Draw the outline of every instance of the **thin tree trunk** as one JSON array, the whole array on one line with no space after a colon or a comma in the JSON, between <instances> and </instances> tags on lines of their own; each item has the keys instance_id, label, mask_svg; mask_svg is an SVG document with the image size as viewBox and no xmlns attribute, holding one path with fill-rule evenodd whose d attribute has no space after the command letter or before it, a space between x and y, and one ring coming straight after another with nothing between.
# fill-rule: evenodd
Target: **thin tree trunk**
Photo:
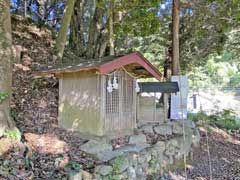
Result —
<instances>
[{"instance_id":1,"label":"thin tree trunk","mask_svg":"<svg viewBox=\"0 0 240 180\"><path fill-rule=\"evenodd\" d=\"M71 21L71 31L69 41L70 44L73 49L78 56L83 56L83 55L85 51L85 47L84 49L85 44L84 39L84 24L83 20L84 12L84 6L85 0L77 0L75 4L75 6Z\"/></svg>"},{"instance_id":2,"label":"thin tree trunk","mask_svg":"<svg viewBox=\"0 0 240 180\"><path fill-rule=\"evenodd\" d=\"M109 13L109 41L110 51L110 55L114 55L114 37L113 22L113 7L114 5L112 0L110 0Z\"/></svg>"},{"instance_id":3,"label":"thin tree trunk","mask_svg":"<svg viewBox=\"0 0 240 180\"><path fill-rule=\"evenodd\" d=\"M98 57L103 57L105 55L108 43L109 43L109 34L107 28L101 32L100 44L99 42L98 44L99 48L98 49L98 54L95 55L96 59ZM113 53L112 55L114 55Z\"/></svg>"},{"instance_id":4,"label":"thin tree trunk","mask_svg":"<svg viewBox=\"0 0 240 180\"><path fill-rule=\"evenodd\" d=\"M10 99L11 95L12 77L12 62L13 58L11 28L10 7L9 1L7 0L3 0L5 1L0 1L0 98L0 128L12 128L14 125L12 120L10 116Z\"/></svg>"},{"instance_id":5,"label":"thin tree trunk","mask_svg":"<svg viewBox=\"0 0 240 180\"><path fill-rule=\"evenodd\" d=\"M172 45L173 49L172 56L172 75L179 75L180 71L179 53L179 16L180 0L173 0L172 18Z\"/></svg>"},{"instance_id":6,"label":"thin tree trunk","mask_svg":"<svg viewBox=\"0 0 240 180\"><path fill-rule=\"evenodd\" d=\"M166 51L166 59L164 63L164 77L166 81L170 80L172 73L172 49L170 46ZM170 111L169 107L170 107L169 103L169 99L170 95L167 93L163 93L163 98L164 108L163 106L164 112L164 120L166 123L169 117L169 109Z\"/></svg>"},{"instance_id":7,"label":"thin tree trunk","mask_svg":"<svg viewBox=\"0 0 240 180\"><path fill-rule=\"evenodd\" d=\"M67 34L68 28L70 24L71 19L74 6L75 2L75 0L68 0L65 8L63 18L61 24L61 25L56 42L56 46L55 47L57 57L61 62L63 55L63 51L64 53L65 46L67 39Z\"/></svg>"},{"instance_id":8,"label":"thin tree trunk","mask_svg":"<svg viewBox=\"0 0 240 180\"><path fill-rule=\"evenodd\" d=\"M99 38L100 32L101 34L102 24L102 18L104 13L104 9L102 9L98 7L96 7L95 13L91 22L89 30L89 33L88 38L89 36L87 48L86 55L87 58L92 58L96 57L96 54L98 54L98 50L97 45Z\"/></svg>"}]
</instances>

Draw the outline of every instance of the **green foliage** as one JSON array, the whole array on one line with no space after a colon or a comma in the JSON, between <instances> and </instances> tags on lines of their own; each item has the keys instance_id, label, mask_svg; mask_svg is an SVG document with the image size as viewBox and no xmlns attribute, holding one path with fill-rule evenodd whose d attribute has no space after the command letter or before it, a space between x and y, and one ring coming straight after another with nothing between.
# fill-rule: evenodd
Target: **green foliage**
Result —
<instances>
[{"instance_id":1,"label":"green foliage","mask_svg":"<svg viewBox=\"0 0 240 180\"><path fill-rule=\"evenodd\" d=\"M0 103L2 103L9 95L9 93L5 92L0 92Z\"/></svg>"},{"instance_id":2,"label":"green foliage","mask_svg":"<svg viewBox=\"0 0 240 180\"><path fill-rule=\"evenodd\" d=\"M166 58L165 52L166 50L166 40L158 33L156 34L143 37L133 37L133 36L126 38L127 40L127 44L125 44L125 42L120 39L118 41L119 44L117 48L116 47L117 52L121 54L127 52L138 51L142 53L147 59L162 71L163 71L164 61Z\"/></svg>"},{"instance_id":3,"label":"green foliage","mask_svg":"<svg viewBox=\"0 0 240 180\"><path fill-rule=\"evenodd\" d=\"M71 162L69 163L65 166L65 169L68 171L80 171L82 169L82 165L76 162Z\"/></svg>"},{"instance_id":4,"label":"green foliage","mask_svg":"<svg viewBox=\"0 0 240 180\"><path fill-rule=\"evenodd\" d=\"M118 37L126 37L126 34L129 35L145 37L155 33L159 33L159 28L160 26L158 14L159 6L160 3L164 1L160 0L154 0L150 1L146 0L140 1L132 1L124 0L119 3L115 2L115 8L114 8L116 12L119 11L126 12L124 19L125 20L115 25L115 32Z\"/></svg>"},{"instance_id":5,"label":"green foliage","mask_svg":"<svg viewBox=\"0 0 240 180\"><path fill-rule=\"evenodd\" d=\"M28 158L25 158L24 161L24 165L26 168L30 168L32 165L32 160Z\"/></svg>"},{"instance_id":6,"label":"green foliage","mask_svg":"<svg viewBox=\"0 0 240 180\"><path fill-rule=\"evenodd\" d=\"M206 123L210 123L211 121L211 119L209 115L208 115L204 112L200 112L196 114L189 113L188 116L188 118L197 123L201 123L199 124L204 123L202 124Z\"/></svg>"},{"instance_id":7,"label":"green foliage","mask_svg":"<svg viewBox=\"0 0 240 180\"><path fill-rule=\"evenodd\" d=\"M10 114L10 116L14 119L18 118L17 117L17 112L15 110L11 109Z\"/></svg>"},{"instance_id":8,"label":"green foliage","mask_svg":"<svg viewBox=\"0 0 240 180\"><path fill-rule=\"evenodd\" d=\"M6 137L14 140L21 141L21 132L16 128L12 130L6 130L4 134Z\"/></svg>"},{"instance_id":9,"label":"green foliage","mask_svg":"<svg viewBox=\"0 0 240 180\"><path fill-rule=\"evenodd\" d=\"M233 110L225 109L223 111L215 113L216 114L207 115L206 113L202 112L200 112L196 114L189 114L189 118L194 121L200 124L207 124L216 126L220 128L231 130L240 129L240 122Z\"/></svg>"},{"instance_id":10,"label":"green foliage","mask_svg":"<svg viewBox=\"0 0 240 180\"><path fill-rule=\"evenodd\" d=\"M123 165L125 160L124 156L118 156L115 160L114 159L113 168L115 172L119 172L121 169L122 165Z\"/></svg>"},{"instance_id":11,"label":"green foliage","mask_svg":"<svg viewBox=\"0 0 240 180\"><path fill-rule=\"evenodd\" d=\"M215 123L215 125L219 127L219 128L223 128L231 130L234 129L240 129L240 123L237 118L236 115L233 110L228 110L226 109L221 112L219 112L214 115L212 115L212 118Z\"/></svg>"},{"instance_id":12,"label":"green foliage","mask_svg":"<svg viewBox=\"0 0 240 180\"><path fill-rule=\"evenodd\" d=\"M228 50L233 49L234 45L230 49L223 47L227 44L232 44L229 41L229 34L234 28L238 29L239 19L237 18L239 15L240 5L232 1L213 0L211 1L194 1L189 1L185 4L183 3L181 7L183 15L181 16L180 39L180 47L181 65L182 69L187 71L190 68L194 66L201 66L205 64L208 59L208 55L214 53L219 53L226 49ZM234 42L235 46L240 43L235 43Z\"/></svg>"},{"instance_id":13,"label":"green foliage","mask_svg":"<svg viewBox=\"0 0 240 180\"><path fill-rule=\"evenodd\" d=\"M193 68L188 74L190 86L193 90L196 90L200 88L217 88L219 89L223 87L236 87L240 86L240 74L238 65L235 61L231 61L232 53L227 51L224 51L220 54L216 54L216 53L209 55L205 65Z\"/></svg>"}]
</instances>

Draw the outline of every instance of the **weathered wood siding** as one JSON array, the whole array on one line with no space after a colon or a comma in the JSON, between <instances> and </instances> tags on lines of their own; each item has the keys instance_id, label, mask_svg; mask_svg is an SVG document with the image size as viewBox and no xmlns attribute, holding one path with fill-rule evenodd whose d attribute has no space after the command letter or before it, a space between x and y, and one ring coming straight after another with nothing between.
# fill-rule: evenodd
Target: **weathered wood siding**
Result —
<instances>
[{"instance_id":1,"label":"weathered wood siding","mask_svg":"<svg viewBox=\"0 0 240 180\"><path fill-rule=\"evenodd\" d=\"M123 71L118 71L115 75L116 76L118 80L119 88L111 93L109 93L106 89L109 78L112 80L114 76L114 75L109 75L103 76L102 87L103 85L103 98L102 98L104 101L103 106L104 106L103 110L104 118L103 116L104 122L104 128L106 132L106 134L121 133L122 131L131 130L136 127L136 99L135 84L135 80L125 72Z\"/></svg>"},{"instance_id":2,"label":"weathered wood siding","mask_svg":"<svg viewBox=\"0 0 240 180\"><path fill-rule=\"evenodd\" d=\"M101 85L101 80L100 75L96 75L95 73L91 72L83 72L79 73L67 73L63 74L60 78L59 90L59 122L60 126L68 129L72 129L84 133L102 136L104 134L103 129L103 123L101 120L100 109L101 97L101 93L100 89Z\"/></svg>"},{"instance_id":3,"label":"weathered wood siding","mask_svg":"<svg viewBox=\"0 0 240 180\"><path fill-rule=\"evenodd\" d=\"M155 122L160 123L164 122L164 109L160 107L157 106L156 101L157 100L156 97L152 96L143 96L139 95L138 97L137 110L137 120L139 124L142 124L150 122Z\"/></svg>"}]
</instances>

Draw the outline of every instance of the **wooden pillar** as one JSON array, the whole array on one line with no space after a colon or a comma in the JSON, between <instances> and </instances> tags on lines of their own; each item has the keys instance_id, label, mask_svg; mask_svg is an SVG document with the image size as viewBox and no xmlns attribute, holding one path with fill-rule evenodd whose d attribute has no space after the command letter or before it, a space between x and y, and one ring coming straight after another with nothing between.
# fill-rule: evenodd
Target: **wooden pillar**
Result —
<instances>
[{"instance_id":1,"label":"wooden pillar","mask_svg":"<svg viewBox=\"0 0 240 180\"><path fill-rule=\"evenodd\" d=\"M163 93L163 97L164 111L164 122L167 122L168 118L168 114L169 102L168 104L169 94L167 93Z\"/></svg>"},{"instance_id":2,"label":"wooden pillar","mask_svg":"<svg viewBox=\"0 0 240 180\"><path fill-rule=\"evenodd\" d=\"M154 122L156 122L156 107L157 109L156 104L156 92L154 92Z\"/></svg>"}]
</instances>

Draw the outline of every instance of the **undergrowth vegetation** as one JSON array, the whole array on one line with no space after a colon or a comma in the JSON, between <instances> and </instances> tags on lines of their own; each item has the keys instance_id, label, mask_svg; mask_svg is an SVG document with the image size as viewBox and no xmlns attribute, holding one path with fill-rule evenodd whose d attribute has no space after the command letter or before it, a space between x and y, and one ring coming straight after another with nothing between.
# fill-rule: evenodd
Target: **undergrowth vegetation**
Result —
<instances>
[{"instance_id":1,"label":"undergrowth vegetation","mask_svg":"<svg viewBox=\"0 0 240 180\"><path fill-rule=\"evenodd\" d=\"M6 130L6 132L4 134L6 137L14 140L21 141L21 135L22 135L20 131L18 130L20 129L15 128L11 130Z\"/></svg>"},{"instance_id":2,"label":"undergrowth vegetation","mask_svg":"<svg viewBox=\"0 0 240 180\"><path fill-rule=\"evenodd\" d=\"M209 115L202 111L195 114L191 113L190 115L189 113L189 118L199 124L206 124L216 126L223 129L231 130L235 130L240 129L240 120L234 112L233 110L229 109L225 109L222 111L218 112Z\"/></svg>"}]
</instances>

